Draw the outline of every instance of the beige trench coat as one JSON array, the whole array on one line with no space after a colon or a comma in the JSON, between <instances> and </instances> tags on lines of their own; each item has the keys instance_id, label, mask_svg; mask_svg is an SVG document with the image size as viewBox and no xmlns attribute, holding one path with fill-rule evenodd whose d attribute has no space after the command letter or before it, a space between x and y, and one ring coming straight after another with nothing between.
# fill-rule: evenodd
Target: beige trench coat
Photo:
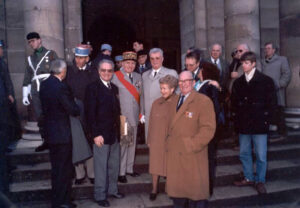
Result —
<instances>
[{"instance_id":1,"label":"beige trench coat","mask_svg":"<svg viewBox=\"0 0 300 208\"><path fill-rule=\"evenodd\" d=\"M175 107L171 113L172 119L170 124L166 143L167 159L167 176L166 189L167 193L170 197L185 198L196 200L201 200L208 199L209 195L208 157L207 152L207 147L209 142L214 136L216 126L215 115L213 104L207 96L200 94L195 91L192 91L183 104L177 113Z\"/></svg>"},{"instance_id":2,"label":"beige trench coat","mask_svg":"<svg viewBox=\"0 0 300 208\"><path fill-rule=\"evenodd\" d=\"M152 106L149 121L149 127L147 144L149 145L149 173L158 175L162 176L166 176L166 167L165 144L167 133L170 117L169 109L175 108L178 100L178 95L173 95L167 100L161 97L155 100Z\"/></svg>"}]
</instances>

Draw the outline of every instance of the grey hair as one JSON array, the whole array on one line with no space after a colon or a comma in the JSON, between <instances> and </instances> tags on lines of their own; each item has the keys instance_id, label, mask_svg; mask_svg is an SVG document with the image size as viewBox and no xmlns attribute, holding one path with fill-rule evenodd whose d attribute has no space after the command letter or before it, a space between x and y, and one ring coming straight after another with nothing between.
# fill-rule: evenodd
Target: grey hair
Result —
<instances>
[{"instance_id":1,"label":"grey hair","mask_svg":"<svg viewBox=\"0 0 300 208\"><path fill-rule=\"evenodd\" d=\"M115 66L113 62L114 61L112 61L108 59L103 59L99 62L98 66L98 70L100 70L100 66L105 63L110 64L112 67L113 70Z\"/></svg>"},{"instance_id":2,"label":"grey hair","mask_svg":"<svg viewBox=\"0 0 300 208\"><path fill-rule=\"evenodd\" d=\"M209 51L212 51L213 46L217 45L218 46L219 46L221 50L221 54L223 52L223 48L221 44L217 43L212 44L209 48Z\"/></svg>"},{"instance_id":3,"label":"grey hair","mask_svg":"<svg viewBox=\"0 0 300 208\"><path fill-rule=\"evenodd\" d=\"M178 84L178 79L175 77L171 75L167 75L159 79L159 84L166 84L171 88L172 88L176 89Z\"/></svg>"},{"instance_id":4,"label":"grey hair","mask_svg":"<svg viewBox=\"0 0 300 208\"><path fill-rule=\"evenodd\" d=\"M251 50L249 45L245 43L241 43L243 44L239 44L238 46L242 46L249 51Z\"/></svg>"},{"instance_id":5,"label":"grey hair","mask_svg":"<svg viewBox=\"0 0 300 208\"><path fill-rule=\"evenodd\" d=\"M163 58L163 50L159 48L152 48L149 52L149 56L153 53L160 53Z\"/></svg>"},{"instance_id":6,"label":"grey hair","mask_svg":"<svg viewBox=\"0 0 300 208\"><path fill-rule=\"evenodd\" d=\"M51 62L50 72L51 72L55 75L57 75L61 73L62 73L63 70L67 68L67 66L66 62L62 59L55 59L55 60Z\"/></svg>"}]
</instances>

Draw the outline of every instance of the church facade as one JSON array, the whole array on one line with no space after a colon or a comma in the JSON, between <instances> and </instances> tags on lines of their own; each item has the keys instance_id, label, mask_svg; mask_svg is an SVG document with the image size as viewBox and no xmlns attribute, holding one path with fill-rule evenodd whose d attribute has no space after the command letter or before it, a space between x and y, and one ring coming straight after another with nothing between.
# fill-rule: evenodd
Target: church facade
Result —
<instances>
[{"instance_id":1,"label":"church facade","mask_svg":"<svg viewBox=\"0 0 300 208\"><path fill-rule=\"evenodd\" d=\"M259 57L263 56L262 50L265 42L273 41L278 47L278 53L288 58L292 72L292 79L287 89L287 106L292 107L300 107L300 82L299 73L300 63L299 59L300 49L300 0L294 0L170 0L47 0L1 0L0 5L0 39L4 40L5 46L5 55L14 85L19 108L22 116L26 117L26 108L21 104L22 94L22 85L25 68L25 59L31 53L25 38L27 33L34 31L40 33L44 46L57 52L58 56L71 62L73 58L73 48L82 41L91 41L96 52L101 44L106 41L111 43L116 55L130 46L135 39L143 39L148 47L161 47L165 52L165 62L167 66L181 70L181 57L189 47L194 46L200 48L207 54L209 46L215 43L219 43L224 47L223 54L227 60L231 61L231 53L238 43L247 43L250 47Z\"/></svg>"}]
</instances>

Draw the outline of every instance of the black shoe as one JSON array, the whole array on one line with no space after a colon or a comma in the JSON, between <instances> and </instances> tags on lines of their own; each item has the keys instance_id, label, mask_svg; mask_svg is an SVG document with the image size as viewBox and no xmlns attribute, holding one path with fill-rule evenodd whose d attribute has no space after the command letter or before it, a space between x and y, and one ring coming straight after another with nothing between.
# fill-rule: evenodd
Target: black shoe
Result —
<instances>
[{"instance_id":1,"label":"black shoe","mask_svg":"<svg viewBox=\"0 0 300 208\"><path fill-rule=\"evenodd\" d=\"M119 193L119 192L115 194L111 194L108 196L116 198L117 199L119 199L124 198L124 194L123 193Z\"/></svg>"},{"instance_id":2,"label":"black shoe","mask_svg":"<svg viewBox=\"0 0 300 208\"><path fill-rule=\"evenodd\" d=\"M98 205L104 207L109 207L110 205L110 203L106 200L99 200L101 201L97 201Z\"/></svg>"},{"instance_id":3,"label":"black shoe","mask_svg":"<svg viewBox=\"0 0 300 208\"><path fill-rule=\"evenodd\" d=\"M68 204L63 204L58 207L60 208L75 208L78 206L76 204L72 203Z\"/></svg>"},{"instance_id":4,"label":"black shoe","mask_svg":"<svg viewBox=\"0 0 300 208\"><path fill-rule=\"evenodd\" d=\"M49 149L49 147L47 143L43 142L42 144L35 149L35 152L39 152Z\"/></svg>"},{"instance_id":5,"label":"black shoe","mask_svg":"<svg viewBox=\"0 0 300 208\"><path fill-rule=\"evenodd\" d=\"M11 153L12 151L12 149L8 148L7 147L5 151L7 152L5 153Z\"/></svg>"},{"instance_id":6,"label":"black shoe","mask_svg":"<svg viewBox=\"0 0 300 208\"><path fill-rule=\"evenodd\" d=\"M122 183L127 183L127 179L126 176L119 176L118 179L119 182Z\"/></svg>"},{"instance_id":7,"label":"black shoe","mask_svg":"<svg viewBox=\"0 0 300 208\"><path fill-rule=\"evenodd\" d=\"M80 179L76 179L74 183L76 184L74 185L78 185L83 184L83 183L85 179L86 178L82 178Z\"/></svg>"},{"instance_id":8,"label":"black shoe","mask_svg":"<svg viewBox=\"0 0 300 208\"><path fill-rule=\"evenodd\" d=\"M151 201L152 201L156 200L157 194L158 193L150 193L149 198Z\"/></svg>"},{"instance_id":9,"label":"black shoe","mask_svg":"<svg viewBox=\"0 0 300 208\"><path fill-rule=\"evenodd\" d=\"M89 178L90 183L93 184L94 184L94 178Z\"/></svg>"},{"instance_id":10,"label":"black shoe","mask_svg":"<svg viewBox=\"0 0 300 208\"><path fill-rule=\"evenodd\" d=\"M126 173L126 175L128 175L132 177L136 177L140 176L140 174L136 172L132 172L134 173Z\"/></svg>"}]
</instances>

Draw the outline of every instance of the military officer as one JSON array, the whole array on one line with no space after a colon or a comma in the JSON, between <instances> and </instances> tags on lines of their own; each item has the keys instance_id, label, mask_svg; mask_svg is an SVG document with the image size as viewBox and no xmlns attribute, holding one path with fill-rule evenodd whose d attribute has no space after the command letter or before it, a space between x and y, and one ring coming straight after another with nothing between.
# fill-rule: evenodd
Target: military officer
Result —
<instances>
[{"instance_id":1,"label":"military officer","mask_svg":"<svg viewBox=\"0 0 300 208\"><path fill-rule=\"evenodd\" d=\"M29 97L31 95L33 107L34 111L39 123L40 131L43 138L41 117L41 113L42 113L40 100L39 95L39 91L41 82L46 79L50 76L50 63L57 58L55 51L49 50L42 46L42 41L39 34L36 32L31 32L26 36L29 46L35 51L31 55L27 57L26 64L25 74L23 84L23 103L26 107L30 104ZM42 145L36 148L36 152L47 149L47 144L43 143Z\"/></svg>"},{"instance_id":2,"label":"military officer","mask_svg":"<svg viewBox=\"0 0 300 208\"><path fill-rule=\"evenodd\" d=\"M127 181L126 175L130 175L132 177L136 177L140 175L133 171L133 168L135 156L137 129L139 121L140 107L140 96L142 92L142 78L140 74L134 72L135 66L136 68L137 55L135 52L129 51L123 53L122 68L114 74L112 81L119 89L119 95L121 111L121 114L125 116L129 124L133 129L133 138L132 142L127 143L121 142L121 153L120 172L119 176L118 181L122 183L126 183Z\"/></svg>"}]
</instances>

